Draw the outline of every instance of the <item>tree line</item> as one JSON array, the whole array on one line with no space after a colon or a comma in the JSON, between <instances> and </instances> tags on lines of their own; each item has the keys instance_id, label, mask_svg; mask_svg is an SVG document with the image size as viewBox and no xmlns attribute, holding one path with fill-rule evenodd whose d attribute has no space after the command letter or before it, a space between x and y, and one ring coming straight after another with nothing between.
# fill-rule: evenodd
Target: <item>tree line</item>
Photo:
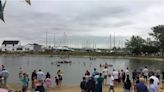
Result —
<instances>
[{"instance_id":1,"label":"tree line","mask_svg":"<svg viewBox=\"0 0 164 92\"><path fill-rule=\"evenodd\" d=\"M151 28L152 32L153 33L149 33L149 36L152 38L147 38L145 39L139 36L135 36L133 35L130 39L126 41L125 45L127 50L131 53L136 55L147 54L155 54L162 55L163 57L164 49L164 25L157 25L159 26L155 26Z\"/></svg>"}]
</instances>

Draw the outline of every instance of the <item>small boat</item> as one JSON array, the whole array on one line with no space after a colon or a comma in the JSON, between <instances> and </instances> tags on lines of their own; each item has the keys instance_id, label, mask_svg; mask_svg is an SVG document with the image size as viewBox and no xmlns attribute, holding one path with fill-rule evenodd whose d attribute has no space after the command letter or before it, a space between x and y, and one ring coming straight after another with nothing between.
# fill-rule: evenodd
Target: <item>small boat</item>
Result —
<instances>
[{"instance_id":1,"label":"small boat","mask_svg":"<svg viewBox=\"0 0 164 92\"><path fill-rule=\"evenodd\" d=\"M72 61L59 61L56 63L65 64L72 63Z\"/></svg>"}]
</instances>

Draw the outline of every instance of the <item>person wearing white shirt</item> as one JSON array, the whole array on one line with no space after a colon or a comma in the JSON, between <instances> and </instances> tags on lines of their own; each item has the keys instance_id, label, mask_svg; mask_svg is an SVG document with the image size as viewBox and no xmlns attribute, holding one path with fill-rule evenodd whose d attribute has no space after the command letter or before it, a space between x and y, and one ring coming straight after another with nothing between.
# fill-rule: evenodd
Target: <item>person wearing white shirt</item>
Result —
<instances>
[{"instance_id":1,"label":"person wearing white shirt","mask_svg":"<svg viewBox=\"0 0 164 92\"><path fill-rule=\"evenodd\" d=\"M155 92L159 92L158 91L159 80L154 74L154 72L151 77L150 76L149 80L152 79L154 80L153 84L155 88Z\"/></svg>"},{"instance_id":2,"label":"person wearing white shirt","mask_svg":"<svg viewBox=\"0 0 164 92\"><path fill-rule=\"evenodd\" d=\"M149 84L149 89L148 87L149 91L150 92L157 92L155 86L153 85L154 81L153 79L150 79Z\"/></svg>"},{"instance_id":3,"label":"person wearing white shirt","mask_svg":"<svg viewBox=\"0 0 164 92\"><path fill-rule=\"evenodd\" d=\"M142 72L143 72L144 78L147 82L149 71L146 65L145 67Z\"/></svg>"},{"instance_id":4,"label":"person wearing white shirt","mask_svg":"<svg viewBox=\"0 0 164 92\"><path fill-rule=\"evenodd\" d=\"M112 90L114 92L114 79L112 75L110 73L109 76L109 92Z\"/></svg>"},{"instance_id":5,"label":"person wearing white shirt","mask_svg":"<svg viewBox=\"0 0 164 92\"><path fill-rule=\"evenodd\" d=\"M45 79L45 75L41 69L39 69L39 71L37 73L37 79L43 83Z\"/></svg>"},{"instance_id":6,"label":"person wearing white shirt","mask_svg":"<svg viewBox=\"0 0 164 92\"><path fill-rule=\"evenodd\" d=\"M114 82L117 86L118 84L119 78L118 77L119 75L118 70L117 72L114 68L113 71L113 73L112 73L114 80Z\"/></svg>"},{"instance_id":7,"label":"person wearing white shirt","mask_svg":"<svg viewBox=\"0 0 164 92\"><path fill-rule=\"evenodd\" d=\"M102 72L102 73L104 77L104 83L106 86L107 82L108 70L106 66L103 71Z\"/></svg>"}]
</instances>

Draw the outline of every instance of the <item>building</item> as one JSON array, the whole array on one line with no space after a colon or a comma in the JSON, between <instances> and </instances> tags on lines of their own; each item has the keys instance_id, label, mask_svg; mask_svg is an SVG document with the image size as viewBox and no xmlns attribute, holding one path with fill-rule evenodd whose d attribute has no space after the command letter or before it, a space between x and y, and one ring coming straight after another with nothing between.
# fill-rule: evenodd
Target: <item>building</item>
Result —
<instances>
[{"instance_id":1,"label":"building","mask_svg":"<svg viewBox=\"0 0 164 92\"><path fill-rule=\"evenodd\" d=\"M60 46L59 47L55 47L54 46L53 51L57 52L56 51L58 52L59 51L75 51L73 49L66 46Z\"/></svg>"},{"instance_id":2,"label":"building","mask_svg":"<svg viewBox=\"0 0 164 92\"><path fill-rule=\"evenodd\" d=\"M42 51L42 46L38 44L34 43L35 44L28 44L24 46L23 51L28 52L38 52Z\"/></svg>"},{"instance_id":3,"label":"building","mask_svg":"<svg viewBox=\"0 0 164 92\"><path fill-rule=\"evenodd\" d=\"M20 42L21 41L15 40L7 40L3 41L3 42L1 46L1 51L4 52L15 52L19 50L20 50L21 45Z\"/></svg>"}]
</instances>

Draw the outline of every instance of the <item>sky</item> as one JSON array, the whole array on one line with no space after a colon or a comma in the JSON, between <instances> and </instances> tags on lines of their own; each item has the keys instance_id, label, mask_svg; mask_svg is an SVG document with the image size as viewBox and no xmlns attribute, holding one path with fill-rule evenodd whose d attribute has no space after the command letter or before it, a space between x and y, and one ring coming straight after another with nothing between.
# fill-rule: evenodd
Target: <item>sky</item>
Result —
<instances>
[{"instance_id":1,"label":"sky","mask_svg":"<svg viewBox=\"0 0 164 92\"><path fill-rule=\"evenodd\" d=\"M20 40L22 45L25 45L29 43L38 43L44 45L46 44L46 32L47 34L47 44L52 46L55 42L55 46L59 46L66 45L73 47L88 47L105 48L109 48L114 46L114 34L115 36L115 45L120 47L124 47L124 42L128 39L133 35L138 35L144 38L151 37L147 34L152 32L151 28L160 24L164 24L164 0L31 0L32 5L30 6L23 0L8 0L7 4L4 11L5 24L0 20L0 42L2 43L3 40ZM0 0L3 2L5 0ZM110 46L110 41L112 42ZM111 34L111 41L110 39Z\"/></svg>"}]
</instances>

